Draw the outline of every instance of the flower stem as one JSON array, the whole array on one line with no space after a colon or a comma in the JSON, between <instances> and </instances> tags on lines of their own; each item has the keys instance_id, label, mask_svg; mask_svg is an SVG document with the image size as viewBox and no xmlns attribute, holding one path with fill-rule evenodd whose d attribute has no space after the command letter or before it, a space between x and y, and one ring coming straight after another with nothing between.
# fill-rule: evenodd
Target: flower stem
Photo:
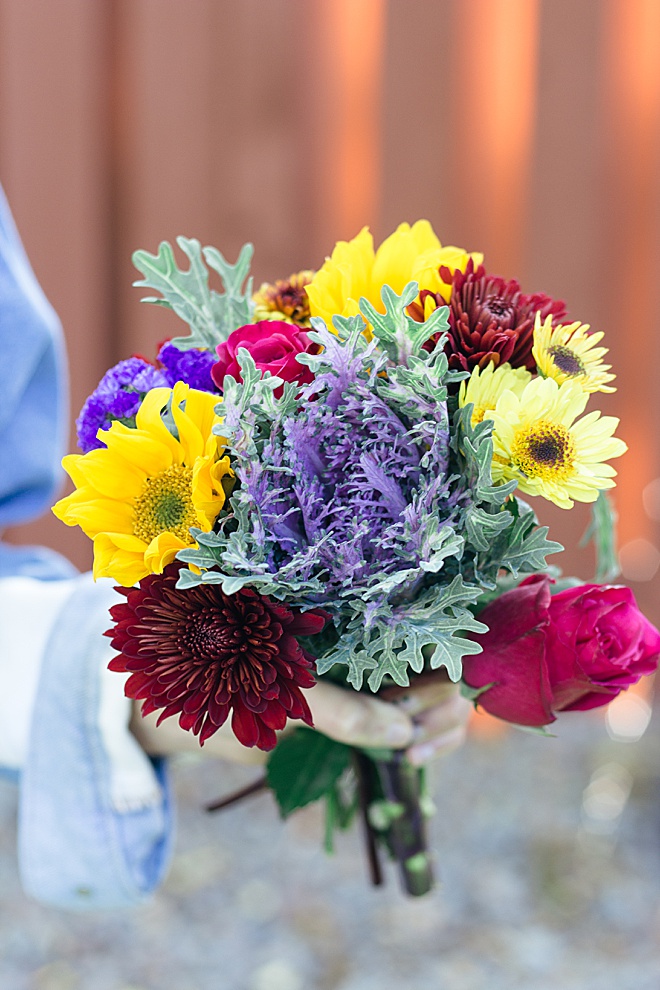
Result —
<instances>
[{"instance_id":1,"label":"flower stem","mask_svg":"<svg viewBox=\"0 0 660 990\"><path fill-rule=\"evenodd\" d=\"M423 810L423 770L412 766L406 759L403 753L394 751L391 759L375 761L386 801L390 806L389 824L386 835L386 840L399 867L401 879L406 892L413 896L421 896L429 892L434 886L432 859L427 847L426 822Z\"/></svg>"},{"instance_id":2,"label":"flower stem","mask_svg":"<svg viewBox=\"0 0 660 990\"><path fill-rule=\"evenodd\" d=\"M357 782L359 804L371 881L373 886L379 886L383 884L383 875L378 850L378 844L376 835L369 819L369 808L372 798L372 787L369 779L373 774L373 761L358 751L353 750L354 766Z\"/></svg>"},{"instance_id":3,"label":"flower stem","mask_svg":"<svg viewBox=\"0 0 660 990\"><path fill-rule=\"evenodd\" d=\"M212 812L224 809L248 797L258 793L266 789L268 785L266 776L262 776L250 784L226 796L206 805L205 811Z\"/></svg>"}]
</instances>

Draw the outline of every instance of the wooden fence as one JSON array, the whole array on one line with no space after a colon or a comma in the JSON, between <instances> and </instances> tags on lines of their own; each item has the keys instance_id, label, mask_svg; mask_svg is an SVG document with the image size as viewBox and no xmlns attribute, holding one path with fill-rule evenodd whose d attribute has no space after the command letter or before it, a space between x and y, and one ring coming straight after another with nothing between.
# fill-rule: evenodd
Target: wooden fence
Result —
<instances>
[{"instance_id":1,"label":"wooden fence","mask_svg":"<svg viewBox=\"0 0 660 990\"><path fill-rule=\"evenodd\" d=\"M151 354L157 341L171 334L176 320L162 310L140 305L129 256L183 232L234 256L245 239L256 243L256 279L286 275L299 268L318 266L338 238L350 238L366 222L380 239L402 220L429 217L443 241L485 252L489 271L519 278L527 292L541 290L566 299L570 314L606 331L620 389L600 405L623 419L621 433L629 444L617 491L624 570L646 608L658 617L656 573L658 569L660 368L660 3L653 0L88 0L0 0L0 174L37 275L64 323L70 352L72 407L76 411L109 364L136 351ZM571 547L565 565L589 577L591 557L574 548L589 514L581 508L569 514L543 504L539 509L557 537ZM15 531L15 540L39 539L64 549L83 567L90 561L87 541L50 519Z\"/></svg>"}]
</instances>

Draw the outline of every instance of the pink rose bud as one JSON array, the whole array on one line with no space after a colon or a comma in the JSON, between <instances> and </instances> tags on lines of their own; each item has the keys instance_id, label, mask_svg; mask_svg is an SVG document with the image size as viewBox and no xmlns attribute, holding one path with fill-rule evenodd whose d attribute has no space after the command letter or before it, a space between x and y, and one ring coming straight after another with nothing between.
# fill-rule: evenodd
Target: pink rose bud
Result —
<instances>
[{"instance_id":1,"label":"pink rose bud","mask_svg":"<svg viewBox=\"0 0 660 990\"><path fill-rule=\"evenodd\" d=\"M296 360L299 353L316 353L318 346L312 342L306 332L295 325L283 321L265 320L238 328L228 337L227 341L217 346L218 361L211 369L212 379L221 390L226 375L230 375L237 381L242 381L240 366L237 357L238 348L243 347L250 353L258 370L263 373L268 372L286 382L309 383L314 379L310 369ZM274 393L279 398L283 390L280 386Z\"/></svg>"},{"instance_id":2,"label":"pink rose bud","mask_svg":"<svg viewBox=\"0 0 660 990\"><path fill-rule=\"evenodd\" d=\"M464 658L463 680L471 689L486 688L478 697L478 704L492 715L520 725L541 726L554 721L558 711L590 709L607 704L622 691L656 669L660 652L660 633L639 611L632 592L628 587L586 584L550 595L550 578L545 575L533 575L486 607L477 617L490 627L487 633L470 637L482 645L483 653Z\"/></svg>"}]
</instances>

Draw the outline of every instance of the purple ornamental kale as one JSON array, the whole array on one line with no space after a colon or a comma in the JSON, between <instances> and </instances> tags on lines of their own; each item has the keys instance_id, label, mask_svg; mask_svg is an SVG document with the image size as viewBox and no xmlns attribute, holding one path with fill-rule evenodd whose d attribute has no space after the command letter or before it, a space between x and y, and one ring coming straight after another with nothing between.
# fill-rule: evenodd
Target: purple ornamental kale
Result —
<instances>
[{"instance_id":1,"label":"purple ornamental kale","mask_svg":"<svg viewBox=\"0 0 660 990\"><path fill-rule=\"evenodd\" d=\"M211 369L217 360L217 355L213 352L194 348L186 350L180 350L168 341L161 348L158 355L158 360L163 366L163 373L167 381L168 386L172 387L178 381L182 381L195 389L215 393L219 392L211 377Z\"/></svg>"},{"instance_id":2,"label":"purple ornamental kale","mask_svg":"<svg viewBox=\"0 0 660 990\"><path fill-rule=\"evenodd\" d=\"M268 561L273 572L312 555L315 570L326 586L326 601L334 600L347 588L367 587L376 576L422 566L433 554L428 523L433 516L439 524L451 524L461 494L448 475L449 426L445 401L431 403L425 417L420 396L416 424L396 406L397 385L378 377L379 364L365 375L363 358L346 345L332 354L333 373L317 375L310 398L272 432L258 461L237 466L237 475L251 504L260 510L251 517L256 543L274 548ZM326 351L334 346L328 341Z\"/></svg>"},{"instance_id":3,"label":"purple ornamental kale","mask_svg":"<svg viewBox=\"0 0 660 990\"><path fill-rule=\"evenodd\" d=\"M290 462L296 474L302 525L306 538L313 541L321 530L332 536L332 543L351 548L363 564L384 563L383 538L388 529L399 520L419 479L420 450L409 438L405 425L386 404L363 385L357 385L353 394L345 395L345 403L336 410L321 403L309 405L306 417L290 419L285 425L290 445Z\"/></svg>"},{"instance_id":4,"label":"purple ornamental kale","mask_svg":"<svg viewBox=\"0 0 660 990\"><path fill-rule=\"evenodd\" d=\"M106 446L97 436L98 429L107 429L114 419L129 425L134 425L134 417L146 393L151 389L157 387L166 387L168 383L163 373L141 358L134 357L119 362L104 375L96 389L85 402L76 423L78 444L83 453Z\"/></svg>"}]
</instances>

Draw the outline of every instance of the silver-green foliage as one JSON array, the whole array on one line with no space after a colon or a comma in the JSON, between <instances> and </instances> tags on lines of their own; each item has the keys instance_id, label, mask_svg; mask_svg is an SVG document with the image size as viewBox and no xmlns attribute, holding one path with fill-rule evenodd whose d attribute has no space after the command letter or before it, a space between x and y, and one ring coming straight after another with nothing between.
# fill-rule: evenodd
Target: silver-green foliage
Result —
<instances>
[{"instance_id":1,"label":"silver-green foliage","mask_svg":"<svg viewBox=\"0 0 660 990\"><path fill-rule=\"evenodd\" d=\"M161 242L157 256L140 249L133 253L134 266L145 276L133 285L157 290L162 295L145 297L143 301L171 308L190 328L190 334L172 339L172 343L180 350L202 348L213 351L217 345L225 341L232 331L250 322L252 311L252 279L248 277L253 248L251 244L244 245L235 264L231 265L215 247L202 247L196 239L177 237L177 243L190 262L188 270L179 269L171 244ZM209 267L220 276L225 292L219 293L209 288Z\"/></svg>"}]
</instances>

